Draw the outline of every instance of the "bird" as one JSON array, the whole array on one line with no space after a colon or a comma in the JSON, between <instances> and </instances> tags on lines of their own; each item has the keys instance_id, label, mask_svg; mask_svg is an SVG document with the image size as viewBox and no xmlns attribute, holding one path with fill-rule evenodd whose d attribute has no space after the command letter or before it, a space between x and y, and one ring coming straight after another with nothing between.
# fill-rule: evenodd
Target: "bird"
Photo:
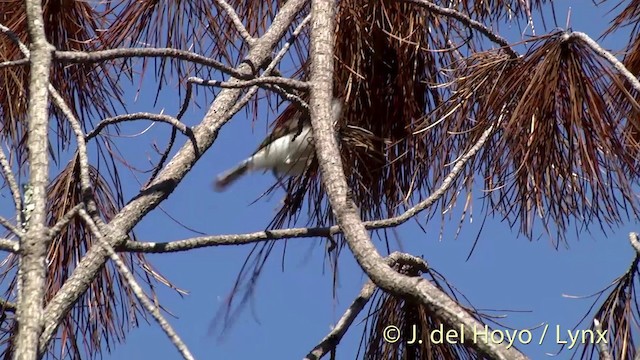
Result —
<instances>
[{"instance_id":1,"label":"bird","mask_svg":"<svg viewBox=\"0 0 640 360\"><path fill-rule=\"evenodd\" d=\"M298 176L303 174L309 166L315 155L310 119L308 113L299 111L282 125L276 127L262 142L253 154L240 162L235 166L219 174L216 179L214 185L215 190L219 192L226 190L231 184L250 172L260 170L266 171L271 170L278 179L287 176ZM342 114L343 100L334 96L331 102L331 115L335 126Z\"/></svg>"}]
</instances>

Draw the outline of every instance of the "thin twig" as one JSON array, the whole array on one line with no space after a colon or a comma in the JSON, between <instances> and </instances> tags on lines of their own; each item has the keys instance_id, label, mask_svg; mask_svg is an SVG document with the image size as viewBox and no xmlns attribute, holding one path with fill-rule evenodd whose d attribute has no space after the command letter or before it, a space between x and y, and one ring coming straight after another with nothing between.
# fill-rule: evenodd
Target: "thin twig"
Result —
<instances>
[{"instance_id":1,"label":"thin twig","mask_svg":"<svg viewBox=\"0 0 640 360\"><path fill-rule=\"evenodd\" d=\"M14 303L4 299L0 299L0 310L2 310L4 312L15 312L17 308L17 305Z\"/></svg>"},{"instance_id":2,"label":"thin twig","mask_svg":"<svg viewBox=\"0 0 640 360\"><path fill-rule=\"evenodd\" d=\"M513 59L518 58L518 54L512 49L508 41L490 29L482 23L472 19L467 15L454 9L440 6L433 3L433 2L426 0L403 0L403 1L419 5L433 12L446 17L450 17L455 19L466 25L468 27L474 29L483 34L491 41L501 46L502 49Z\"/></svg>"},{"instance_id":3,"label":"thin twig","mask_svg":"<svg viewBox=\"0 0 640 360\"><path fill-rule=\"evenodd\" d=\"M141 112L136 113L126 114L105 119L100 122L92 131L87 134L85 138L87 141L98 135L101 130L108 125L127 121L142 120L148 120L162 122L169 124L186 136L191 136L191 129L177 119L169 115Z\"/></svg>"},{"instance_id":4,"label":"thin twig","mask_svg":"<svg viewBox=\"0 0 640 360\"><path fill-rule=\"evenodd\" d=\"M362 288L359 294L348 308L328 335L321 340L306 356L303 360L318 360L337 347L337 346L348 329L366 305L377 288L374 283L369 279Z\"/></svg>"},{"instance_id":5,"label":"thin twig","mask_svg":"<svg viewBox=\"0 0 640 360\"><path fill-rule=\"evenodd\" d=\"M156 177L164 166L165 163L174 145L177 134L177 130L174 126L172 129L168 144L162 154L151 175L147 181L142 188L146 189L150 183L154 181ZM186 85L186 89L185 98L182 104L176 117L176 120L181 121L182 117L186 112L190 103L191 98L193 90L193 84L187 81Z\"/></svg>"},{"instance_id":6,"label":"thin twig","mask_svg":"<svg viewBox=\"0 0 640 360\"><path fill-rule=\"evenodd\" d=\"M18 222L20 227L22 226L20 220L22 217L22 199L20 190L17 182L12 170L9 162L1 146L0 147L0 165L5 179L9 186L11 192L15 207L16 211L16 218ZM23 232L20 231L11 230L16 236L20 237Z\"/></svg>"},{"instance_id":7,"label":"thin twig","mask_svg":"<svg viewBox=\"0 0 640 360\"><path fill-rule=\"evenodd\" d=\"M110 259L112 260L130 288L140 302L156 321L176 348L185 359L190 360L195 359L186 345L164 317L162 315L159 310L148 298L140 286L131 272L116 253L108 242L103 236L95 223L84 209L80 208L78 213L98 240L99 244L107 253Z\"/></svg>"},{"instance_id":8,"label":"thin twig","mask_svg":"<svg viewBox=\"0 0 640 360\"><path fill-rule=\"evenodd\" d=\"M231 19L235 27L238 32L242 37L247 44L251 47L255 44L256 40L255 38L251 36L247 30L239 17L233 7L224 0L215 0L219 7L223 9Z\"/></svg>"},{"instance_id":9,"label":"thin twig","mask_svg":"<svg viewBox=\"0 0 640 360\"><path fill-rule=\"evenodd\" d=\"M79 176L82 195L87 197L91 191L91 187L89 173L89 164L86 145L86 141L80 120L76 117L70 107L66 103L64 99L53 85L49 84L49 92L54 103L67 119L72 129L76 136L77 150L80 172Z\"/></svg>"}]
</instances>

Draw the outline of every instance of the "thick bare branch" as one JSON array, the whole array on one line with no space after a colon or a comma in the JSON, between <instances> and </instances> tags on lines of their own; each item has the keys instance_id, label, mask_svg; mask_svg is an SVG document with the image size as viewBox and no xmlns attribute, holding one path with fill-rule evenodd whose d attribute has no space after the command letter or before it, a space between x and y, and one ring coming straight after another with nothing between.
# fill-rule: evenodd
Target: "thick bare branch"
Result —
<instances>
[{"instance_id":1,"label":"thick bare branch","mask_svg":"<svg viewBox=\"0 0 640 360\"><path fill-rule=\"evenodd\" d=\"M42 11L42 2L37 0L26 0L25 9L31 46L30 53L31 66L29 75L28 130L28 138L27 142L30 168L30 185L33 190L33 200L34 208L31 214L28 231L21 239L20 247L21 255L19 265L19 285L17 309L18 328L14 359L27 360L34 360L38 358L39 340L42 330L46 268L47 239L46 216L46 187L48 183L48 142L42 140L48 138L48 92L50 69L54 47L46 41Z\"/></svg>"},{"instance_id":2,"label":"thick bare branch","mask_svg":"<svg viewBox=\"0 0 640 360\"><path fill-rule=\"evenodd\" d=\"M100 245L107 253L110 259L112 260L132 291L145 308L153 317L183 357L184 359L193 360L194 358L186 345L164 317L163 317L158 308L149 300L131 272L109 244L87 212L81 208L78 213L98 240Z\"/></svg>"},{"instance_id":3,"label":"thick bare branch","mask_svg":"<svg viewBox=\"0 0 640 360\"><path fill-rule=\"evenodd\" d=\"M111 246L117 247L127 240L127 235L142 218L166 199L202 155L213 143L217 137L219 130L235 113L229 110L243 92L239 89L223 89L217 97L204 118L201 124L193 129L193 141L184 145L151 184L138 196L133 199L117 214L104 231ZM47 306L43 332L40 341L40 352L44 351L53 337L60 321L69 311L78 298L84 293L91 282L95 279L107 258L106 252L101 247L93 247L87 253L59 291L50 301ZM282 7L274 19L269 29L254 45L249 52L245 61L235 71L244 78L252 76L252 67L248 64L263 64L270 56L273 48L284 35L290 25L305 5L305 0L288 0Z\"/></svg>"},{"instance_id":4,"label":"thick bare branch","mask_svg":"<svg viewBox=\"0 0 640 360\"><path fill-rule=\"evenodd\" d=\"M323 185L336 218L344 233L349 247L358 263L376 285L394 295L411 297L419 300L429 308L446 324L454 327L462 325L469 331L473 331L474 327L483 327L480 323L446 294L425 279L409 277L398 273L391 268L380 255L371 241L355 204L348 195L349 191L333 126L330 120L330 100L332 92L334 17L333 0L312 0L312 25L310 46L311 74L310 104L312 128ZM506 344L489 341L480 341L474 345L479 350L497 359L527 359L524 355L513 348L508 348Z\"/></svg>"}]
</instances>

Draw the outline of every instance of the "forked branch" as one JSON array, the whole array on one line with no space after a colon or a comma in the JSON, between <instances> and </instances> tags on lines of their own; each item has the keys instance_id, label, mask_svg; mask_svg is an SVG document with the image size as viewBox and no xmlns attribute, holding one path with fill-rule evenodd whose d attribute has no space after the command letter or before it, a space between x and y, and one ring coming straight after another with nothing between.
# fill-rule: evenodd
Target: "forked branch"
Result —
<instances>
[{"instance_id":1,"label":"forked branch","mask_svg":"<svg viewBox=\"0 0 640 360\"><path fill-rule=\"evenodd\" d=\"M140 220L167 198L206 150L211 146L217 137L219 129L233 116L232 107L244 91L237 89L223 89L216 98L200 125L193 128L193 141L184 145L147 188L129 202L112 220L103 231L110 246L117 247L127 240L127 235ZM41 353L45 350L53 337L61 320L66 316L79 297L86 292L89 285L98 275L109 256L101 247L92 247L80 262L59 291L48 303L44 312L44 318L41 324L44 328L39 343ZM253 70L249 64L262 64L271 56L272 50L286 33L290 25L306 4L306 0L289 0L283 4L268 30L256 42L247 55L247 61L242 63L234 72L241 78L247 79L253 77Z\"/></svg>"},{"instance_id":2,"label":"forked branch","mask_svg":"<svg viewBox=\"0 0 640 360\"><path fill-rule=\"evenodd\" d=\"M364 308L372 296L376 288L375 284L369 279L359 294L346 311L335 326L327 336L321 340L319 344L306 356L304 360L318 360L331 351L335 349L350 326ZM428 266L424 260L405 253L395 252L388 256L385 260L389 266L394 266L395 264L408 265L422 272L428 271Z\"/></svg>"},{"instance_id":3,"label":"forked branch","mask_svg":"<svg viewBox=\"0 0 640 360\"><path fill-rule=\"evenodd\" d=\"M334 2L330 0L312 0L311 9L313 18L310 39L311 84L310 97L311 122L322 182L337 220L344 232L347 243L357 262L373 282L382 289L396 296L409 296L421 302L446 324L453 327L462 326L470 332L483 325L446 294L425 279L411 277L400 274L388 265L372 243L355 204L348 195L350 191L347 184L333 125L330 120L330 100L332 95L334 27ZM488 341L480 341L471 345L481 352L497 359L526 359L525 355L503 343Z\"/></svg>"},{"instance_id":4,"label":"forked branch","mask_svg":"<svg viewBox=\"0 0 640 360\"><path fill-rule=\"evenodd\" d=\"M87 225L90 230L97 239L100 245L107 253L109 257L114 263L116 267L126 281L128 286L132 291L144 307L152 316L178 350L185 360L194 360L193 356L186 345L164 317L163 317L158 308L149 300L131 272L101 233L96 225L87 212L83 209L79 209L78 213Z\"/></svg>"}]
</instances>

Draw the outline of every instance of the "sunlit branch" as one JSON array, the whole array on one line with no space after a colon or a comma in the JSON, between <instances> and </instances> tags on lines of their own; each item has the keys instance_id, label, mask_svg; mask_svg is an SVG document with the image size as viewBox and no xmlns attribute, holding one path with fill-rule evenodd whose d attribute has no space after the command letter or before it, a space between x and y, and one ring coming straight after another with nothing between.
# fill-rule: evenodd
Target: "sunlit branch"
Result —
<instances>
[{"instance_id":1,"label":"sunlit branch","mask_svg":"<svg viewBox=\"0 0 640 360\"><path fill-rule=\"evenodd\" d=\"M245 96L234 106L233 110L242 108L254 95L258 87L273 90L289 101L295 102L300 105L302 109L308 109L308 104L298 96L290 92L275 84L270 84L271 80L276 80L277 83L287 84L288 87L293 84L292 88L307 89L308 85L304 82L292 79L283 78L274 76L263 76L269 73L271 69L268 67L262 76L252 80L232 82L222 82L215 80L206 80L196 77L189 77L186 81L190 84L196 84L202 86L215 86L223 88L229 88L233 89L251 87Z\"/></svg>"},{"instance_id":2,"label":"sunlit branch","mask_svg":"<svg viewBox=\"0 0 640 360\"><path fill-rule=\"evenodd\" d=\"M12 170L9 162L2 148L0 146L0 164L4 177L8 184L12 195L16 211L16 218L19 222L22 216L22 199L20 189ZM29 57L29 49L22 43L17 35L4 25L0 24L0 31L8 36L15 43L26 58L27 62ZM22 233L13 231L18 237Z\"/></svg>"},{"instance_id":3,"label":"sunlit branch","mask_svg":"<svg viewBox=\"0 0 640 360\"><path fill-rule=\"evenodd\" d=\"M316 360L320 359L328 353L336 348L344 335L353 322L369 301L375 291L376 287L372 281L368 280L361 290L359 294L346 311L335 326L326 337L321 340L306 356L303 360Z\"/></svg>"},{"instance_id":4,"label":"sunlit branch","mask_svg":"<svg viewBox=\"0 0 640 360\"><path fill-rule=\"evenodd\" d=\"M275 84L282 85L300 90L304 90L308 89L308 83L294 79L274 76L265 76L249 80L241 81L227 82L215 80L207 80L196 77L190 77L187 81L204 86L210 86L224 88L244 88L256 85L261 85L265 84L268 85Z\"/></svg>"},{"instance_id":5,"label":"sunlit branch","mask_svg":"<svg viewBox=\"0 0 640 360\"><path fill-rule=\"evenodd\" d=\"M15 240L3 238L0 238L0 250L9 252L16 253L19 251L19 242Z\"/></svg>"},{"instance_id":6,"label":"sunlit branch","mask_svg":"<svg viewBox=\"0 0 640 360\"><path fill-rule=\"evenodd\" d=\"M265 77L270 75L276 68L279 63L286 54L294 42L311 19L309 14L306 18L301 21L293 32L291 37L283 46L265 69L260 77ZM257 92L258 86L252 86L247 92L231 109L229 113L234 114L242 109L245 105L253 96ZM289 100L293 100L304 106L305 102L297 96L287 92L285 97Z\"/></svg>"},{"instance_id":7,"label":"sunlit branch","mask_svg":"<svg viewBox=\"0 0 640 360\"><path fill-rule=\"evenodd\" d=\"M76 136L77 146L77 152L80 172L79 176L81 189L83 196L88 196L91 192L91 187L89 175L89 164L87 152L85 136L80 122L66 103L64 99L54 87L49 83L49 91L54 104L58 107L68 120L71 127Z\"/></svg>"},{"instance_id":8,"label":"sunlit branch","mask_svg":"<svg viewBox=\"0 0 640 360\"><path fill-rule=\"evenodd\" d=\"M23 232L21 231L13 225L10 221L5 218L1 216L0 217L0 225L4 227L19 238L23 238Z\"/></svg>"},{"instance_id":9,"label":"sunlit branch","mask_svg":"<svg viewBox=\"0 0 640 360\"><path fill-rule=\"evenodd\" d=\"M3 310L3 312L15 312L17 308L16 304L7 300L3 299L0 299L0 310Z\"/></svg>"},{"instance_id":10,"label":"sunlit branch","mask_svg":"<svg viewBox=\"0 0 640 360\"><path fill-rule=\"evenodd\" d=\"M107 253L109 257L114 263L116 267L123 277L134 294L144 307L152 316L178 350L185 360L193 360L194 358L186 345L164 317L163 317L158 308L149 300L144 291L137 282L134 276L108 242L103 236L95 223L84 209L79 209L78 213L96 238L97 238L100 245Z\"/></svg>"},{"instance_id":11,"label":"sunlit branch","mask_svg":"<svg viewBox=\"0 0 640 360\"><path fill-rule=\"evenodd\" d=\"M237 102L243 91L239 89L222 89L201 122L193 131L193 143L184 144L149 186L122 208L106 227L104 232L110 245L116 247L127 240L127 235L136 224L148 213L160 205L178 185L200 157L214 142L220 129L235 113L231 112L232 106ZM91 247L59 290L46 305L43 321L39 324L44 328L39 344L41 352L45 350L52 339L61 321L69 312L80 296L85 293L90 283L98 276L108 257L102 247ZM276 45L286 33L292 22L299 14L306 4L306 0L288 0L282 6L274 18L268 30L259 38L246 56L246 61L242 62L234 72L243 80L253 77L253 68L248 64L263 64L270 56ZM120 55L128 53L113 51L110 53ZM90 59L88 54L80 56Z\"/></svg>"},{"instance_id":12,"label":"sunlit branch","mask_svg":"<svg viewBox=\"0 0 640 360\"><path fill-rule=\"evenodd\" d=\"M446 325L453 327L459 326L470 331L483 325L448 295L426 279L407 276L399 273L389 266L373 244L361 218L357 205L349 195L350 190L346 179L338 142L331 119L330 102L333 85L333 61L335 26L334 2L330 0L311 0L312 22L310 36L310 114L312 130L322 183L336 220L343 230L347 244L358 264L378 287L395 296L410 297L423 304ZM506 342L495 342L487 339L469 344L476 349L496 359L528 359L525 355L514 348L509 347Z\"/></svg>"},{"instance_id":13,"label":"sunlit branch","mask_svg":"<svg viewBox=\"0 0 640 360\"><path fill-rule=\"evenodd\" d=\"M610 62L614 67L632 86L636 91L640 92L640 82L635 75L628 70L621 61L620 61L613 55L599 45L599 44L586 34L581 32L572 32L563 34L563 40L568 41L573 38L577 38L587 45L600 56Z\"/></svg>"},{"instance_id":14,"label":"sunlit branch","mask_svg":"<svg viewBox=\"0 0 640 360\"><path fill-rule=\"evenodd\" d=\"M95 63L109 60L138 58L159 57L172 58L187 61L206 66L212 67L239 79L252 79L252 74L243 73L214 59L210 58L188 51L170 48L126 48L122 49L112 49L88 52L74 51L54 51L54 59L60 61L68 63Z\"/></svg>"},{"instance_id":15,"label":"sunlit branch","mask_svg":"<svg viewBox=\"0 0 640 360\"><path fill-rule=\"evenodd\" d=\"M220 7L224 10L231 19L233 24L238 32L242 37L245 42L251 47L255 44L256 40L255 38L251 36L243 24L233 7L224 0L214 0L218 5Z\"/></svg>"},{"instance_id":16,"label":"sunlit branch","mask_svg":"<svg viewBox=\"0 0 640 360\"><path fill-rule=\"evenodd\" d=\"M21 195L18 184L12 170L9 162L3 150L0 146L0 166L5 180L9 186L11 192L15 207L16 211L16 219L21 219L22 215L22 200ZM10 231L12 231L15 235L20 236L22 233L14 229Z\"/></svg>"},{"instance_id":17,"label":"sunlit branch","mask_svg":"<svg viewBox=\"0 0 640 360\"><path fill-rule=\"evenodd\" d=\"M634 232L631 232L629 235L629 239L632 246L635 250L636 251L638 256L640 256L640 241L638 237L638 234Z\"/></svg>"},{"instance_id":18,"label":"sunlit branch","mask_svg":"<svg viewBox=\"0 0 640 360\"><path fill-rule=\"evenodd\" d=\"M599 359L602 360L613 360L613 358L608 346L607 341L596 341L599 352ZM597 334L603 334L603 330L600 321L597 319L593 319L594 326L594 330L595 328Z\"/></svg>"},{"instance_id":19,"label":"sunlit branch","mask_svg":"<svg viewBox=\"0 0 640 360\"><path fill-rule=\"evenodd\" d=\"M28 64L29 63L29 59L25 58L21 59L8 61L0 62L0 68L15 66L23 66Z\"/></svg>"},{"instance_id":20,"label":"sunlit branch","mask_svg":"<svg viewBox=\"0 0 640 360\"><path fill-rule=\"evenodd\" d=\"M359 314L364 308L373 294L376 288L375 284L369 279L358 295L328 335L319 342L309 354L307 354L304 360L317 360L321 358L331 351L335 349L348 329ZM401 264L409 265L417 270L424 272L428 270L427 264L421 259L408 254L398 252L394 252L385 259L388 265Z\"/></svg>"},{"instance_id":21,"label":"sunlit branch","mask_svg":"<svg viewBox=\"0 0 640 360\"><path fill-rule=\"evenodd\" d=\"M9 39L17 45L20 51L27 59L22 59L24 60L28 60L29 56L29 48L23 43L22 42L17 34L7 27L1 24L0 25L0 32L4 33Z\"/></svg>"},{"instance_id":22,"label":"sunlit branch","mask_svg":"<svg viewBox=\"0 0 640 360\"><path fill-rule=\"evenodd\" d=\"M191 129L177 119L171 116L163 114L159 114L142 112L126 114L105 119L100 122L92 131L87 134L85 138L87 141L98 135L100 131L108 125L127 121L142 120L148 120L166 123L171 125L186 136L191 137L192 133Z\"/></svg>"},{"instance_id":23,"label":"sunlit branch","mask_svg":"<svg viewBox=\"0 0 640 360\"><path fill-rule=\"evenodd\" d=\"M21 48L26 57L29 52L30 66L29 71L27 120L27 142L29 169L29 184L33 192L32 199L33 209L30 215L29 227L25 235L21 238L18 271L17 311L18 325L14 352L20 359L36 359L39 354L39 339L42 332L42 324L46 283L47 228L46 224L47 186L49 182L49 164L48 141L42 141L48 139L49 101L48 92L52 59L52 54L55 49L47 40L45 32L42 4L41 0L26 0L24 4L27 28L30 41L29 50Z\"/></svg>"},{"instance_id":24,"label":"sunlit branch","mask_svg":"<svg viewBox=\"0 0 640 360\"><path fill-rule=\"evenodd\" d=\"M514 59L518 57L518 55L511 47L508 41L490 29L482 23L472 19L467 15L451 8L444 7L437 5L430 1L426 0L403 0L403 1L419 5L433 12L443 16L453 18L459 21L468 27L476 30L483 34L491 41L501 46L501 47L510 57Z\"/></svg>"},{"instance_id":25,"label":"sunlit branch","mask_svg":"<svg viewBox=\"0 0 640 360\"><path fill-rule=\"evenodd\" d=\"M78 211L84 207L84 204L77 204L72 208L58 220L54 226L49 229L49 233L48 235L50 239L52 239L57 236L61 232L63 228L67 226L72 219L78 214Z\"/></svg>"}]
</instances>

